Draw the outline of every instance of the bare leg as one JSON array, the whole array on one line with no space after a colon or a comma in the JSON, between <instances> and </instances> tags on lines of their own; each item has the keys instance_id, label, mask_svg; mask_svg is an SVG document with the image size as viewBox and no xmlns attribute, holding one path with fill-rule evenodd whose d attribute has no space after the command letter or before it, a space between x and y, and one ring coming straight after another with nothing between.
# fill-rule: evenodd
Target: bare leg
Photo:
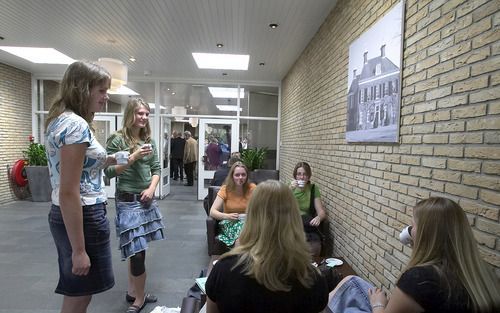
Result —
<instances>
[{"instance_id":1,"label":"bare leg","mask_svg":"<svg viewBox=\"0 0 500 313\"><path fill-rule=\"evenodd\" d=\"M140 307L142 306L145 300L145 290L146 272L144 272L144 273L138 276L133 276L130 272L129 275L129 281L132 281L133 287L131 288L135 290L134 298L135 296L135 300L133 304L134 305Z\"/></svg>"},{"instance_id":2,"label":"bare leg","mask_svg":"<svg viewBox=\"0 0 500 313\"><path fill-rule=\"evenodd\" d=\"M68 296L64 296L61 311L61 313L85 313L87 312L87 308L91 300L92 296L90 295L88 296L80 296L76 297Z\"/></svg>"}]
</instances>

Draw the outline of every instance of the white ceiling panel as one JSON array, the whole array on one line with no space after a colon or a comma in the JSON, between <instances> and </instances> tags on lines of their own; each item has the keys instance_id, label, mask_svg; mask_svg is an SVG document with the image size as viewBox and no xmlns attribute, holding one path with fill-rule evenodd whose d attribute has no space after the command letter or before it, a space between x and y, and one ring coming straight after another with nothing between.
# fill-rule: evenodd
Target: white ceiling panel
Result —
<instances>
[{"instance_id":1,"label":"white ceiling panel","mask_svg":"<svg viewBox=\"0 0 500 313\"><path fill-rule=\"evenodd\" d=\"M158 78L174 78L178 80L197 80L277 82L282 79L311 39L335 4L336 0L0 0L0 36L5 38L0 44L6 46L23 46L52 47L75 59L96 60L101 57L111 57L124 61L129 67L129 78L144 77L144 71L151 71L151 76ZM250 54L249 71L226 71L228 76L222 76L222 70L198 69L192 57L191 52ZM0 50L0 62L14 66L41 76L60 76L67 66L34 64ZM270 29L269 23L279 23L278 29ZM133 55L138 61L132 62L127 59ZM223 48L216 48L217 43L225 44ZM266 66L258 66L263 61Z\"/></svg>"}]
</instances>

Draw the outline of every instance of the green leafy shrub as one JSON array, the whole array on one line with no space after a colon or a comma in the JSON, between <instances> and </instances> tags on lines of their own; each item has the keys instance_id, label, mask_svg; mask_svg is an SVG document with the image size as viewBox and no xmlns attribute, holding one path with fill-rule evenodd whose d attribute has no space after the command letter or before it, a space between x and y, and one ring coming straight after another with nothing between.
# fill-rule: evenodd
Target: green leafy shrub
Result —
<instances>
[{"instance_id":1,"label":"green leafy shrub","mask_svg":"<svg viewBox=\"0 0 500 313\"><path fill-rule=\"evenodd\" d=\"M29 166L47 166L47 159L45 146L39 143L35 143L34 141L34 137L30 134L29 139L30 143L27 149L23 151L24 158L27 160Z\"/></svg>"},{"instance_id":2,"label":"green leafy shrub","mask_svg":"<svg viewBox=\"0 0 500 313\"><path fill-rule=\"evenodd\" d=\"M262 168L265 159L267 154L267 147L263 147L265 148L256 148L243 150L241 154L241 160L247 167L249 171L253 171L253 170Z\"/></svg>"}]
</instances>

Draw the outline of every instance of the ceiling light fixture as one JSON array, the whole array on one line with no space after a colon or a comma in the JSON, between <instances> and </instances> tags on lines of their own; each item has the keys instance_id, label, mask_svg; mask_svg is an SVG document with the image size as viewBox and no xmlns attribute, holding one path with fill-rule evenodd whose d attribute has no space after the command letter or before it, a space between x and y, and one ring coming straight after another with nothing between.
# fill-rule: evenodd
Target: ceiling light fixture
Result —
<instances>
[{"instance_id":1,"label":"ceiling light fixture","mask_svg":"<svg viewBox=\"0 0 500 313\"><path fill-rule=\"evenodd\" d=\"M33 63L48 64L72 64L75 60L64 54L52 48L23 47L0 46L0 50L2 50L21 58L25 59Z\"/></svg>"},{"instance_id":2,"label":"ceiling light fixture","mask_svg":"<svg viewBox=\"0 0 500 313\"><path fill-rule=\"evenodd\" d=\"M218 43L216 44L217 48L222 48L224 45L222 43Z\"/></svg>"},{"instance_id":3,"label":"ceiling light fixture","mask_svg":"<svg viewBox=\"0 0 500 313\"><path fill-rule=\"evenodd\" d=\"M269 24L269 27L272 29L276 29L278 26L278 24L276 23L273 23Z\"/></svg>"},{"instance_id":4,"label":"ceiling light fixture","mask_svg":"<svg viewBox=\"0 0 500 313\"><path fill-rule=\"evenodd\" d=\"M238 111L238 109L237 105L216 105L217 108L221 111ZM242 108L240 108L239 110L241 113L242 109Z\"/></svg>"},{"instance_id":5,"label":"ceiling light fixture","mask_svg":"<svg viewBox=\"0 0 500 313\"><path fill-rule=\"evenodd\" d=\"M108 90L108 94L113 95L140 95L137 92L125 86L120 86L119 88L115 89L110 89Z\"/></svg>"},{"instance_id":6,"label":"ceiling light fixture","mask_svg":"<svg viewBox=\"0 0 500 313\"><path fill-rule=\"evenodd\" d=\"M238 98L238 88L234 88L216 87L208 87L209 90L213 98ZM239 98L244 98L244 88L240 88Z\"/></svg>"},{"instance_id":7,"label":"ceiling light fixture","mask_svg":"<svg viewBox=\"0 0 500 313\"><path fill-rule=\"evenodd\" d=\"M260 61L259 66L265 66L265 63L263 62L261 62Z\"/></svg>"},{"instance_id":8,"label":"ceiling light fixture","mask_svg":"<svg viewBox=\"0 0 500 313\"><path fill-rule=\"evenodd\" d=\"M106 69L110 74L112 78L111 85L111 90L117 90L122 86L127 84L128 73L128 69L126 65L121 61L116 59L110 58L99 58L97 63Z\"/></svg>"},{"instance_id":9,"label":"ceiling light fixture","mask_svg":"<svg viewBox=\"0 0 500 313\"><path fill-rule=\"evenodd\" d=\"M249 59L249 55L225 54L201 53L191 53L199 69L210 69L243 70L248 70Z\"/></svg>"},{"instance_id":10,"label":"ceiling light fixture","mask_svg":"<svg viewBox=\"0 0 500 313\"><path fill-rule=\"evenodd\" d=\"M133 56L132 56L128 59L132 62L135 62L136 60L137 59Z\"/></svg>"}]
</instances>

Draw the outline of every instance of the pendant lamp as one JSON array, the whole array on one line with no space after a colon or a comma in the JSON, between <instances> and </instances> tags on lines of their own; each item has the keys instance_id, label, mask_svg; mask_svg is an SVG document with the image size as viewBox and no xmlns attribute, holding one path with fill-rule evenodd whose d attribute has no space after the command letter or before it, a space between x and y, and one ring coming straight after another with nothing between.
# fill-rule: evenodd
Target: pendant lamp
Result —
<instances>
[{"instance_id":1,"label":"pendant lamp","mask_svg":"<svg viewBox=\"0 0 500 313\"><path fill-rule=\"evenodd\" d=\"M118 90L122 86L127 84L127 80L128 70L127 66L121 61L116 59L110 58L99 58L97 62L100 66L104 67L110 74L112 78L111 82L111 86L110 90L114 91Z\"/></svg>"}]
</instances>

